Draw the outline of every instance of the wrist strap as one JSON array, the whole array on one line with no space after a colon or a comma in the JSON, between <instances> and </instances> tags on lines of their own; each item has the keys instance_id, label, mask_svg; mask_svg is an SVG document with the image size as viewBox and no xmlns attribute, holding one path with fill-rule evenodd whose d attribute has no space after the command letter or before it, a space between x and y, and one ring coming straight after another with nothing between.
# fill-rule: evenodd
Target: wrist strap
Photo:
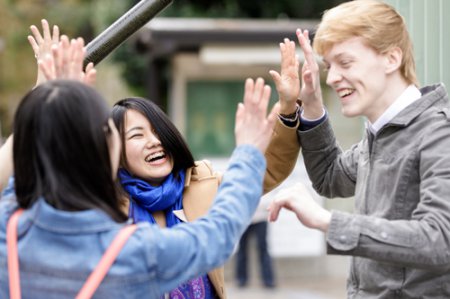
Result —
<instances>
[{"instance_id":1,"label":"wrist strap","mask_svg":"<svg viewBox=\"0 0 450 299\"><path fill-rule=\"evenodd\" d=\"M76 299L91 298L102 281L130 236L132 235L137 228L137 226L133 224L122 228L104 254L94 270L90 275L80 291L77 295ZM7 244L8 266L9 277L10 295L10 299L21 299L20 282L19 263L17 243L18 238L17 233L17 228L19 217L23 213L23 209L18 209L10 218L7 225Z\"/></svg>"}]
</instances>

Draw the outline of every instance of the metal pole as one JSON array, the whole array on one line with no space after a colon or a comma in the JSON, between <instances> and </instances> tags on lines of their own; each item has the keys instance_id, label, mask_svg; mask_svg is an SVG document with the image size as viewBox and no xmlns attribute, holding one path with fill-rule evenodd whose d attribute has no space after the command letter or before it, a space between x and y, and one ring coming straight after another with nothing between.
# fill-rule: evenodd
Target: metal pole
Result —
<instances>
[{"instance_id":1,"label":"metal pole","mask_svg":"<svg viewBox=\"0 0 450 299\"><path fill-rule=\"evenodd\" d=\"M157 14L169 5L173 0L141 0L121 17L106 29L93 40L87 44L86 48L87 52L84 61L84 67L90 62L93 62L95 66L116 48L134 33L153 18Z\"/></svg>"}]
</instances>

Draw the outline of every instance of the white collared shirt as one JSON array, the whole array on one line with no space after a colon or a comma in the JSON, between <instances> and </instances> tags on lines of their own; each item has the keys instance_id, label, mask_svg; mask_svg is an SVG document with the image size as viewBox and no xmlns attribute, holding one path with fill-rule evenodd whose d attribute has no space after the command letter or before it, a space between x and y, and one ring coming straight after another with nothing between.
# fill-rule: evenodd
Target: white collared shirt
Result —
<instances>
[{"instance_id":1,"label":"white collared shirt","mask_svg":"<svg viewBox=\"0 0 450 299\"><path fill-rule=\"evenodd\" d=\"M417 100L422 96L420 90L414 85L409 85L403 92L384 112L373 124L368 121L368 127L371 133L375 134L386 124L394 118L394 117L408 106Z\"/></svg>"}]
</instances>

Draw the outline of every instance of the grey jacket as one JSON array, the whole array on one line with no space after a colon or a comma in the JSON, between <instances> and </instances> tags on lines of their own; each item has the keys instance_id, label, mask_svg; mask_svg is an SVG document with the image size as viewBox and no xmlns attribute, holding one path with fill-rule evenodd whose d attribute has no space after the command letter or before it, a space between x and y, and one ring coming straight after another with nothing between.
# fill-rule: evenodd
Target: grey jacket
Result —
<instances>
[{"instance_id":1,"label":"grey jacket","mask_svg":"<svg viewBox=\"0 0 450 299\"><path fill-rule=\"evenodd\" d=\"M344 152L338 146L328 120L309 131L298 131L299 141L303 148L304 161L309 175L317 192L326 197L346 197L355 196L355 214L334 211L327 235L328 253L353 256L348 284L348 298L450 298L450 106L447 93L443 84L421 88L422 97L407 107L374 136L367 131L361 142Z\"/></svg>"}]
</instances>

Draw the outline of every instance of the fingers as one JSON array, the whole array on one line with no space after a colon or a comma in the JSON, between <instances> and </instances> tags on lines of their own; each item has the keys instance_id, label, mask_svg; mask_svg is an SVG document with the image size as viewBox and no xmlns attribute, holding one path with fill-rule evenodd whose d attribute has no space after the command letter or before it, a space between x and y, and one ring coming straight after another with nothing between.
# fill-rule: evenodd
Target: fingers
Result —
<instances>
[{"instance_id":1,"label":"fingers","mask_svg":"<svg viewBox=\"0 0 450 299\"><path fill-rule=\"evenodd\" d=\"M283 74L283 70L287 71L291 71L291 69L290 68L294 66L295 68L296 63L295 44L292 40L291 42L288 38L285 38L283 43L280 44L280 49L282 57L281 68Z\"/></svg>"},{"instance_id":2,"label":"fingers","mask_svg":"<svg viewBox=\"0 0 450 299\"><path fill-rule=\"evenodd\" d=\"M254 88L253 93L252 100L252 104L254 105L256 105L261 102L260 101L264 92L265 87L264 82L265 81L261 78L257 78ZM270 94L270 91L269 92Z\"/></svg>"},{"instance_id":3,"label":"fingers","mask_svg":"<svg viewBox=\"0 0 450 299\"><path fill-rule=\"evenodd\" d=\"M258 110L258 111L261 115L261 117L266 117L268 104L269 104L271 92L271 87L268 85L264 85L264 82L261 78L263 86L262 90L262 94L258 100L257 104L259 105Z\"/></svg>"},{"instance_id":4,"label":"fingers","mask_svg":"<svg viewBox=\"0 0 450 299\"><path fill-rule=\"evenodd\" d=\"M77 80L81 80L84 75L83 70L83 59L85 55L84 42L83 38L79 38L75 40L74 39L72 45L71 43L72 49L72 58L70 68L69 78L72 79Z\"/></svg>"},{"instance_id":5,"label":"fingers","mask_svg":"<svg viewBox=\"0 0 450 299\"><path fill-rule=\"evenodd\" d=\"M90 62L86 67L85 75L84 79L84 83L85 83L92 86L95 84L96 80L96 75L97 73L92 62Z\"/></svg>"},{"instance_id":6,"label":"fingers","mask_svg":"<svg viewBox=\"0 0 450 299\"><path fill-rule=\"evenodd\" d=\"M33 35L35 40L36 40L37 44L39 44L43 43L44 39L40 33L38 28L34 25L32 25L31 24L30 29Z\"/></svg>"},{"instance_id":7,"label":"fingers","mask_svg":"<svg viewBox=\"0 0 450 299\"><path fill-rule=\"evenodd\" d=\"M241 128L244 121L245 113L245 108L243 104L242 103L238 103L238 106L236 112L235 128L235 132L239 131Z\"/></svg>"},{"instance_id":8,"label":"fingers","mask_svg":"<svg viewBox=\"0 0 450 299\"><path fill-rule=\"evenodd\" d=\"M252 98L254 86L254 82L253 79L249 78L247 78L245 82L245 86L244 97L243 101L244 105L250 102Z\"/></svg>"},{"instance_id":9,"label":"fingers","mask_svg":"<svg viewBox=\"0 0 450 299\"><path fill-rule=\"evenodd\" d=\"M43 19L41 22L43 30L43 38L46 43L51 43L52 39L50 32L49 24L48 24L47 20Z\"/></svg>"},{"instance_id":10,"label":"fingers","mask_svg":"<svg viewBox=\"0 0 450 299\"><path fill-rule=\"evenodd\" d=\"M309 37L309 33L308 30L301 31L301 29L297 29L296 34L298 38L299 43L303 51L305 59L305 61L310 69L314 71L319 68L318 67L317 63L316 63L311 45Z\"/></svg>"},{"instance_id":11,"label":"fingers","mask_svg":"<svg viewBox=\"0 0 450 299\"><path fill-rule=\"evenodd\" d=\"M59 36L60 32L59 31L59 27L56 25L53 26L53 31L52 40L53 44L57 44L59 41Z\"/></svg>"},{"instance_id":12,"label":"fingers","mask_svg":"<svg viewBox=\"0 0 450 299\"><path fill-rule=\"evenodd\" d=\"M271 76L276 86L279 86L281 83L281 75L277 72L273 70L270 70L269 73Z\"/></svg>"},{"instance_id":13,"label":"fingers","mask_svg":"<svg viewBox=\"0 0 450 299\"><path fill-rule=\"evenodd\" d=\"M41 56L43 57L47 54L51 53L52 45L59 43L59 30L58 26L54 25L50 33L50 27L48 22L44 19L41 20L42 30L42 35L39 30L35 25L31 25L30 29L33 34L28 36L28 40L33 49L35 56L37 59Z\"/></svg>"},{"instance_id":14,"label":"fingers","mask_svg":"<svg viewBox=\"0 0 450 299\"><path fill-rule=\"evenodd\" d=\"M36 41L34 37L30 35L27 38L30 44L31 45L36 58L38 58L39 50L39 46Z\"/></svg>"},{"instance_id":15,"label":"fingers","mask_svg":"<svg viewBox=\"0 0 450 299\"><path fill-rule=\"evenodd\" d=\"M273 222L277 220L282 206L277 203L274 201L272 201L268 208L269 212L268 219L268 221Z\"/></svg>"}]
</instances>

